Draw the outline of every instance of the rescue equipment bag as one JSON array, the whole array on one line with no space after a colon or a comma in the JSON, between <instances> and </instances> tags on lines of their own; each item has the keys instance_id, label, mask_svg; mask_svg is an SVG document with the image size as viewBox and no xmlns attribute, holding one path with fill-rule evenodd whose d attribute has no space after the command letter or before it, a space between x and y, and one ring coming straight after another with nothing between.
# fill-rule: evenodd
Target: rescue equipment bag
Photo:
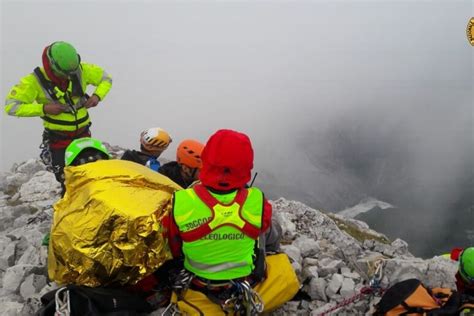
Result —
<instances>
[{"instance_id":1,"label":"rescue equipment bag","mask_svg":"<svg viewBox=\"0 0 474 316\"><path fill-rule=\"evenodd\" d=\"M460 299L457 292L448 288L429 288L424 286L420 280L416 279L409 279L397 283L392 286L385 292L380 301L376 306L376 312L373 314L379 316L383 315L387 316L402 315L421 315L432 316L443 315L447 316L452 315L457 315Z\"/></svg>"},{"instance_id":2,"label":"rescue equipment bag","mask_svg":"<svg viewBox=\"0 0 474 316\"><path fill-rule=\"evenodd\" d=\"M274 255L269 255L266 257L267 273L266 279L262 282L256 285L253 289L258 295L263 305L263 312L269 312L279 307L291 299L298 292L300 285L295 272L286 254L282 253ZM174 304L181 313L185 315L236 315L231 311L224 311L223 308L200 291L191 289L187 289L181 297L174 293L171 299L172 304Z\"/></svg>"},{"instance_id":3,"label":"rescue equipment bag","mask_svg":"<svg viewBox=\"0 0 474 316\"><path fill-rule=\"evenodd\" d=\"M136 294L130 293L122 289L108 288L93 288L82 286L68 285L68 286L53 290L43 295L41 299L43 306L36 314L36 316L57 316L55 315L67 316L134 316L140 313L148 313L153 310L150 304L142 297Z\"/></svg>"}]
</instances>

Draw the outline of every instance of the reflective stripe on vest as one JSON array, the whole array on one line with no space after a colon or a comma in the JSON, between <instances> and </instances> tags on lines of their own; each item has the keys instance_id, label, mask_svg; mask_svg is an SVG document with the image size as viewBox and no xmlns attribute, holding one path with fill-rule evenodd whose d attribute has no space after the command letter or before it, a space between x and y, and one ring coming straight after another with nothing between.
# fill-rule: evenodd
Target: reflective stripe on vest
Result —
<instances>
[{"instance_id":1,"label":"reflective stripe on vest","mask_svg":"<svg viewBox=\"0 0 474 316\"><path fill-rule=\"evenodd\" d=\"M243 267L247 266L247 262L243 261L244 262L240 262L232 263L228 262L217 264L206 264L197 262L192 260L193 259L188 258L187 260L191 266L192 266L200 270L205 270L209 272L219 272L227 270L234 268Z\"/></svg>"},{"instance_id":2,"label":"reflective stripe on vest","mask_svg":"<svg viewBox=\"0 0 474 316\"><path fill-rule=\"evenodd\" d=\"M193 188L175 192L174 200L173 215L183 241L182 249L185 256L185 268L200 277L212 280L228 280L247 276L251 274L254 268L255 243L261 230L263 211L263 193L255 187L223 195L212 196L203 186L198 185ZM200 191L207 191L207 196ZM213 199L213 203L208 202Z\"/></svg>"}]
</instances>

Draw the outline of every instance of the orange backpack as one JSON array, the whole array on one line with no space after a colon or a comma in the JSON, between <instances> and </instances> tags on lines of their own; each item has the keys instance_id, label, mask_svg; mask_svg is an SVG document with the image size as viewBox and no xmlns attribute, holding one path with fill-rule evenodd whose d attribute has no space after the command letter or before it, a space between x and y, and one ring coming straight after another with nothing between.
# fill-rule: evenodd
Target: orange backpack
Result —
<instances>
[{"instance_id":1,"label":"orange backpack","mask_svg":"<svg viewBox=\"0 0 474 316\"><path fill-rule=\"evenodd\" d=\"M457 315L460 303L460 299L458 293L448 288L428 288L423 285L419 279L409 279L397 283L391 287L385 292L380 301L376 306L376 311L374 315L380 316L409 315L424 315L428 316L443 315L447 316L452 315Z\"/></svg>"}]
</instances>

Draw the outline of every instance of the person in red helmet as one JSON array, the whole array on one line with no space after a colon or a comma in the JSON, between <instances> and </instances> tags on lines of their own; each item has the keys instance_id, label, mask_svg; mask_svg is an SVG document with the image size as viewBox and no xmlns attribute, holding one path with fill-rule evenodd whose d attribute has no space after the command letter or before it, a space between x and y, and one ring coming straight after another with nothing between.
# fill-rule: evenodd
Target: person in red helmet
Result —
<instances>
[{"instance_id":1,"label":"person in red helmet","mask_svg":"<svg viewBox=\"0 0 474 316\"><path fill-rule=\"evenodd\" d=\"M254 154L250 139L247 135L236 131L223 129L218 131L210 137L202 152L202 166L199 176L201 182L188 189L178 191L173 194L173 206L171 214L163 221L168 228L168 237L170 248L174 258L183 258L184 269L193 275L191 288L207 294L211 291L215 294L224 293L228 285L237 282L246 282L252 286L263 280L265 273L265 236L270 236L274 245L279 244L281 229L272 224L272 207L260 189L246 185L251 179Z\"/></svg>"},{"instance_id":2,"label":"person in red helmet","mask_svg":"<svg viewBox=\"0 0 474 316\"><path fill-rule=\"evenodd\" d=\"M176 161L169 162L163 165L159 168L158 172L166 176L179 185L185 189L198 179L199 173L202 166L201 156L204 146L203 144L196 140L190 139L186 139L178 145L176 156Z\"/></svg>"}]
</instances>

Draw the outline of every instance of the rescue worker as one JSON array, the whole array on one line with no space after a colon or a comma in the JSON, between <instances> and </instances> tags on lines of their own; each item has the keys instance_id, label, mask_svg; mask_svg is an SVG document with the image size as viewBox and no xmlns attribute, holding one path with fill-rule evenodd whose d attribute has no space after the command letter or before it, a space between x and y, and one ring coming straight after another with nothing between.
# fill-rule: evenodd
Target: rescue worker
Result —
<instances>
[{"instance_id":1,"label":"rescue worker","mask_svg":"<svg viewBox=\"0 0 474 316\"><path fill-rule=\"evenodd\" d=\"M191 288L205 294L214 302L227 302L230 288L236 282L249 285L246 290L252 291L251 286L263 280L265 273L265 233L272 230L272 207L258 188L246 186L250 180L254 154L250 140L247 135L231 130L218 130L207 142L202 153L202 167L199 177L201 183L187 189L175 192L172 212L163 225L168 226L168 238L171 251L175 258L184 257L184 269L193 275Z\"/></svg>"},{"instance_id":2,"label":"rescue worker","mask_svg":"<svg viewBox=\"0 0 474 316\"><path fill-rule=\"evenodd\" d=\"M190 139L186 139L179 144L176 155L176 161L172 161L165 164L157 171L166 176L185 189L198 179L200 170L202 166L201 156L204 146L203 144L196 140Z\"/></svg>"},{"instance_id":3,"label":"rescue worker","mask_svg":"<svg viewBox=\"0 0 474 316\"><path fill-rule=\"evenodd\" d=\"M158 127L150 128L144 131L140 135L140 151L132 150L126 150L120 159L127 160L135 162L146 166L153 170L157 171L160 169L161 165L158 158L168 147L172 140L169 134L164 130Z\"/></svg>"},{"instance_id":4,"label":"rescue worker","mask_svg":"<svg viewBox=\"0 0 474 316\"><path fill-rule=\"evenodd\" d=\"M86 137L84 138L80 138L73 141L69 144L65 151L65 159L64 163L66 167L69 166L77 166L96 161L101 160L107 160L111 158L111 156L108 151L104 144L99 140L92 138ZM42 243L43 246L48 246L50 237L49 231L43 238ZM63 194L65 193L63 190Z\"/></svg>"},{"instance_id":5,"label":"rescue worker","mask_svg":"<svg viewBox=\"0 0 474 316\"><path fill-rule=\"evenodd\" d=\"M456 280L456 285L458 292L462 294L466 294L474 297L474 247L464 248L456 248L451 251L451 259L454 260L459 261L459 267L457 272L455 276Z\"/></svg>"},{"instance_id":6,"label":"rescue worker","mask_svg":"<svg viewBox=\"0 0 474 316\"><path fill-rule=\"evenodd\" d=\"M77 166L96 161L101 160L107 160L111 158L111 156L106 147L100 140L93 138L86 137L84 138L80 138L73 141L70 144L66 149L65 154L65 166Z\"/></svg>"},{"instance_id":7,"label":"rescue worker","mask_svg":"<svg viewBox=\"0 0 474 316\"><path fill-rule=\"evenodd\" d=\"M87 63L81 62L80 57L75 48L70 43L59 41L49 45L43 50L42 59L42 67L38 67L30 74L22 78L19 83L12 87L6 98L5 111L8 115L20 117L40 117L43 121L44 128L41 157L50 170L54 172L56 178L61 184L64 190L64 179L63 174L65 149L74 139L91 136L89 128L91 124L88 109L97 106L104 98L110 90L112 83L111 77L99 66ZM86 90L89 85L94 85L96 88L91 97L86 94Z\"/></svg>"}]
</instances>

